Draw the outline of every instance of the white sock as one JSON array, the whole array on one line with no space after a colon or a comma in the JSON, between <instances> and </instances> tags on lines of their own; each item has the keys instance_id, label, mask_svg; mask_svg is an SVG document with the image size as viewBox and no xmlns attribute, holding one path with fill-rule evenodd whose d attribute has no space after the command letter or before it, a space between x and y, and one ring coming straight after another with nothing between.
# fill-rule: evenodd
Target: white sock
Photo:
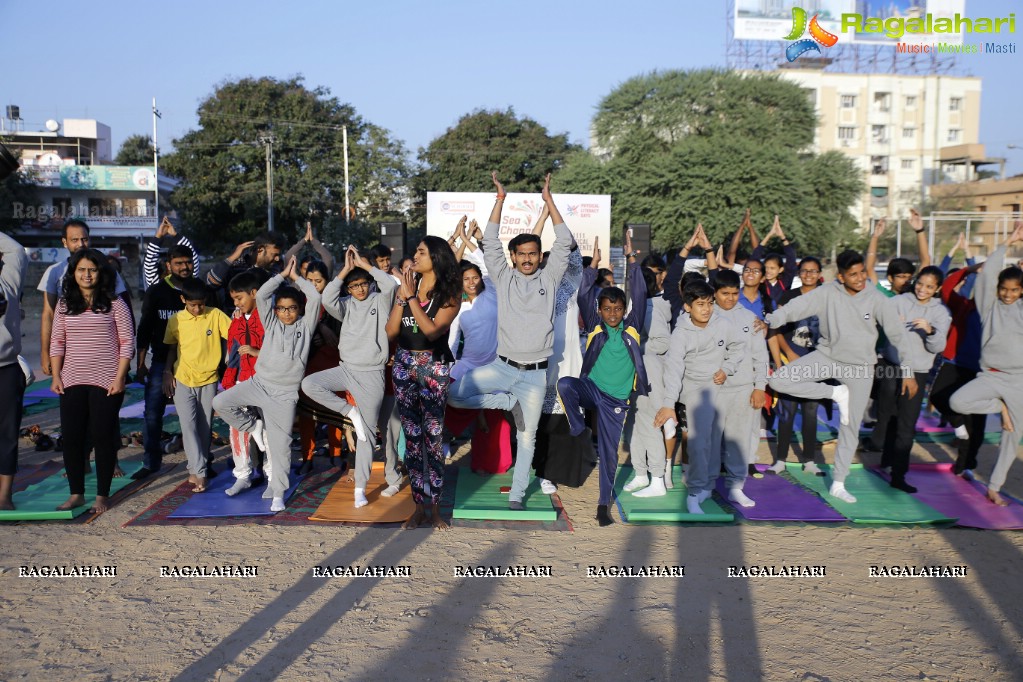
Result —
<instances>
[{"instance_id":1,"label":"white sock","mask_svg":"<svg viewBox=\"0 0 1023 682\"><path fill-rule=\"evenodd\" d=\"M666 495L666 490L663 478L659 477L653 477L648 486L640 490L634 492L633 495L640 498L655 497Z\"/></svg>"},{"instance_id":2,"label":"white sock","mask_svg":"<svg viewBox=\"0 0 1023 682\"><path fill-rule=\"evenodd\" d=\"M772 465L767 469L777 474L783 472L786 467L784 460L779 460Z\"/></svg>"},{"instance_id":3,"label":"white sock","mask_svg":"<svg viewBox=\"0 0 1023 682\"><path fill-rule=\"evenodd\" d=\"M965 424L955 427L955 437L961 440L969 440L969 434Z\"/></svg>"},{"instance_id":4,"label":"white sock","mask_svg":"<svg viewBox=\"0 0 1023 682\"><path fill-rule=\"evenodd\" d=\"M231 487L224 491L229 496L234 496L242 491L251 487L251 481L247 478L237 478Z\"/></svg>"},{"instance_id":5,"label":"white sock","mask_svg":"<svg viewBox=\"0 0 1023 682\"><path fill-rule=\"evenodd\" d=\"M843 482L836 482L838 481L832 483L829 492L830 495L838 499L848 503L856 503L857 499L846 490Z\"/></svg>"},{"instance_id":6,"label":"white sock","mask_svg":"<svg viewBox=\"0 0 1023 682\"><path fill-rule=\"evenodd\" d=\"M818 466L814 462L810 461L803 464L803 471L806 473L816 475L822 473Z\"/></svg>"},{"instance_id":7,"label":"white sock","mask_svg":"<svg viewBox=\"0 0 1023 682\"><path fill-rule=\"evenodd\" d=\"M366 426L364 419L356 406L353 405L346 416L351 422L356 435L357 439L364 442L368 440Z\"/></svg>"},{"instance_id":8,"label":"white sock","mask_svg":"<svg viewBox=\"0 0 1023 682\"><path fill-rule=\"evenodd\" d=\"M731 488L729 494L729 499L743 507L749 508L755 506L755 502L747 496L746 496L741 488L735 487L737 488Z\"/></svg>"},{"instance_id":9,"label":"white sock","mask_svg":"<svg viewBox=\"0 0 1023 682\"><path fill-rule=\"evenodd\" d=\"M265 437L265 426L263 420L257 419L250 434L250 436L255 442L258 447L265 453L267 452Z\"/></svg>"},{"instance_id":10,"label":"white sock","mask_svg":"<svg viewBox=\"0 0 1023 682\"><path fill-rule=\"evenodd\" d=\"M695 494L701 504L705 501L710 498L712 494L712 490L702 490Z\"/></svg>"},{"instance_id":11,"label":"white sock","mask_svg":"<svg viewBox=\"0 0 1023 682\"><path fill-rule=\"evenodd\" d=\"M670 489L674 488L672 477L672 460L668 459L667 458L665 472L663 477L665 488Z\"/></svg>"},{"instance_id":12,"label":"white sock","mask_svg":"<svg viewBox=\"0 0 1023 682\"><path fill-rule=\"evenodd\" d=\"M285 503L283 497L272 497L271 512L279 512L285 510Z\"/></svg>"},{"instance_id":13,"label":"white sock","mask_svg":"<svg viewBox=\"0 0 1023 682\"><path fill-rule=\"evenodd\" d=\"M368 500L366 497L364 488L354 488L354 504L355 508L360 508L364 506L368 505Z\"/></svg>"},{"instance_id":14,"label":"white sock","mask_svg":"<svg viewBox=\"0 0 1023 682\"><path fill-rule=\"evenodd\" d=\"M840 384L834 387L832 398L839 410L840 416L840 423L848 426L850 418L849 412L850 408L850 397L848 387Z\"/></svg>"},{"instance_id":15,"label":"white sock","mask_svg":"<svg viewBox=\"0 0 1023 682\"><path fill-rule=\"evenodd\" d=\"M647 487L650 483L648 475L645 473L641 475L637 474L633 477L633 480L623 487L624 492L632 492Z\"/></svg>"},{"instance_id":16,"label":"white sock","mask_svg":"<svg viewBox=\"0 0 1023 682\"><path fill-rule=\"evenodd\" d=\"M687 495L687 511L691 514L696 514L703 515L704 513L700 506L700 502L699 495Z\"/></svg>"},{"instance_id":17,"label":"white sock","mask_svg":"<svg viewBox=\"0 0 1023 682\"><path fill-rule=\"evenodd\" d=\"M392 497L399 492L399 486L395 485L389 485L383 492L382 490L381 496L386 497Z\"/></svg>"}]
</instances>

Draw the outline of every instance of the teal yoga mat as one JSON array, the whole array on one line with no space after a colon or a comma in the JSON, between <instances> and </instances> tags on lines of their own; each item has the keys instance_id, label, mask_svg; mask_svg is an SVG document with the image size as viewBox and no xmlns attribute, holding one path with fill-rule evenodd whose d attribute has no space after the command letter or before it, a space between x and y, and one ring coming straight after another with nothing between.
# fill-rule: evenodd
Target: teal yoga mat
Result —
<instances>
[{"instance_id":1,"label":"teal yoga mat","mask_svg":"<svg viewBox=\"0 0 1023 682\"><path fill-rule=\"evenodd\" d=\"M686 506L688 491L683 482L682 467L673 467L674 488L668 490L665 496L650 498L638 498L630 493L623 492L623 488L636 475L632 467L619 467L614 484L614 493L617 499L619 511L625 521L630 523L641 522L709 522L726 523L734 521L733 514L726 512L712 497L701 504L702 515L689 513Z\"/></svg>"},{"instance_id":2,"label":"teal yoga mat","mask_svg":"<svg viewBox=\"0 0 1023 682\"><path fill-rule=\"evenodd\" d=\"M63 478L61 469L42 481L30 486L23 491L14 493L13 498L16 509L12 511L0 511L0 521L52 520L71 519L86 513L91 509L96 495L96 477L94 472L85 476L85 492L86 504L68 511L58 511L54 508L63 503L70 496L67 480ZM127 486L136 483L130 479L130 475L142 467L140 462L126 463L121 462L121 467L126 475L112 479L110 494L112 497Z\"/></svg>"},{"instance_id":3,"label":"teal yoga mat","mask_svg":"<svg viewBox=\"0 0 1023 682\"><path fill-rule=\"evenodd\" d=\"M856 503L845 503L831 496L828 491L832 481L830 465L821 465L820 469L828 473L825 478L803 472L800 464L788 463L786 472L802 486L819 494L833 508L854 523L865 524L935 524L952 523L957 519L945 515L907 493L891 488L886 481L865 469L862 464L853 464L845 483L846 489L858 499Z\"/></svg>"},{"instance_id":4,"label":"teal yoga mat","mask_svg":"<svg viewBox=\"0 0 1023 682\"><path fill-rule=\"evenodd\" d=\"M556 520L558 513L548 496L542 493L539 486L539 480L535 478L528 487L523 501L525 509L521 511L513 511L508 508L509 496L507 492L501 492L501 488L510 488L512 484L512 474L480 475L462 468L458 473L452 519L551 521Z\"/></svg>"}]
</instances>

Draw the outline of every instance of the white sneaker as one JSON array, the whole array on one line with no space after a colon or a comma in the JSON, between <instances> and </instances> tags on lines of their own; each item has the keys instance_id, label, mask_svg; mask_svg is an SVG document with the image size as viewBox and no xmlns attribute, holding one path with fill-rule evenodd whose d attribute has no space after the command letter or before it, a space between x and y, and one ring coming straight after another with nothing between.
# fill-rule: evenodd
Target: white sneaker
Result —
<instances>
[{"instance_id":1,"label":"white sneaker","mask_svg":"<svg viewBox=\"0 0 1023 682\"><path fill-rule=\"evenodd\" d=\"M285 503L283 497L273 497L271 506L270 510L273 512L277 512L284 511L285 507Z\"/></svg>"},{"instance_id":2,"label":"white sneaker","mask_svg":"<svg viewBox=\"0 0 1023 682\"><path fill-rule=\"evenodd\" d=\"M700 515L705 514L700 506L701 502L699 495L687 495L687 509L688 513Z\"/></svg>"},{"instance_id":3,"label":"white sneaker","mask_svg":"<svg viewBox=\"0 0 1023 682\"><path fill-rule=\"evenodd\" d=\"M954 432L957 439L964 440L969 440L969 434L965 424L959 426L955 428Z\"/></svg>"},{"instance_id":4,"label":"white sneaker","mask_svg":"<svg viewBox=\"0 0 1023 682\"><path fill-rule=\"evenodd\" d=\"M263 420L257 419L251 432L250 431L250 436L263 453L267 453L267 448L265 438L265 426Z\"/></svg>"},{"instance_id":5,"label":"white sneaker","mask_svg":"<svg viewBox=\"0 0 1023 682\"><path fill-rule=\"evenodd\" d=\"M739 505L746 508L755 507L755 502L747 496L746 496L741 488L732 488L729 492L729 499Z\"/></svg>"},{"instance_id":6,"label":"white sneaker","mask_svg":"<svg viewBox=\"0 0 1023 682\"><path fill-rule=\"evenodd\" d=\"M666 495L666 489L663 477L653 477L649 485L642 489L632 493L634 497L640 498L657 497Z\"/></svg>"},{"instance_id":7,"label":"white sneaker","mask_svg":"<svg viewBox=\"0 0 1023 682\"><path fill-rule=\"evenodd\" d=\"M651 483L647 474L643 474L642 476L636 475L629 483L624 486L623 491L626 492L633 492L648 487Z\"/></svg>"},{"instance_id":8,"label":"white sneaker","mask_svg":"<svg viewBox=\"0 0 1023 682\"><path fill-rule=\"evenodd\" d=\"M834 386L832 398L839 410L840 418L840 423L848 426L850 418L849 412L850 408L850 397L848 387L841 385Z\"/></svg>"},{"instance_id":9,"label":"white sneaker","mask_svg":"<svg viewBox=\"0 0 1023 682\"><path fill-rule=\"evenodd\" d=\"M232 486L225 490L226 495L233 497L239 493L251 487L251 481L247 478L237 478Z\"/></svg>"},{"instance_id":10,"label":"white sneaker","mask_svg":"<svg viewBox=\"0 0 1023 682\"><path fill-rule=\"evenodd\" d=\"M783 460L779 460L773 464L769 468L768 466L768 471L778 474L782 473L786 469L786 465Z\"/></svg>"},{"instance_id":11,"label":"white sneaker","mask_svg":"<svg viewBox=\"0 0 1023 682\"><path fill-rule=\"evenodd\" d=\"M804 472L809 474L823 476L824 474L820 469L813 461L804 463L802 468Z\"/></svg>"},{"instance_id":12,"label":"white sneaker","mask_svg":"<svg viewBox=\"0 0 1023 682\"><path fill-rule=\"evenodd\" d=\"M857 502L857 499L844 488L844 483L838 482L833 482L828 493L833 497L850 504Z\"/></svg>"},{"instance_id":13,"label":"white sneaker","mask_svg":"<svg viewBox=\"0 0 1023 682\"><path fill-rule=\"evenodd\" d=\"M400 489L398 485L389 485L385 490L381 492L381 497L392 497L398 493Z\"/></svg>"},{"instance_id":14,"label":"white sneaker","mask_svg":"<svg viewBox=\"0 0 1023 682\"><path fill-rule=\"evenodd\" d=\"M542 492L547 495L551 495L555 494L558 490L557 485L550 481L546 479L540 478L540 487Z\"/></svg>"},{"instance_id":15,"label":"white sneaker","mask_svg":"<svg viewBox=\"0 0 1023 682\"><path fill-rule=\"evenodd\" d=\"M356 406L353 406L346 416L352 423L357 439L364 442L368 440L366 425L364 419Z\"/></svg>"}]
</instances>

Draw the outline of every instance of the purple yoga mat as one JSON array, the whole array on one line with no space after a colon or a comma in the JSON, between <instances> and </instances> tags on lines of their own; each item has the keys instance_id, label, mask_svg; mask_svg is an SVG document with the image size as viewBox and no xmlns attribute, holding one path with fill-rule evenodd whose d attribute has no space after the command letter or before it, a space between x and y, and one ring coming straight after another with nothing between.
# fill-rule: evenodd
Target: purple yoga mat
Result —
<instances>
[{"instance_id":1,"label":"purple yoga mat","mask_svg":"<svg viewBox=\"0 0 1023 682\"><path fill-rule=\"evenodd\" d=\"M952 463L920 463L911 465L906 480L919 489L914 497L949 517L958 518L957 525L982 529L1004 530L1023 529L1023 504L1004 496L1011 503L1006 507L999 507L986 499L986 486L976 481L969 481L952 474Z\"/></svg>"},{"instance_id":2,"label":"purple yoga mat","mask_svg":"<svg viewBox=\"0 0 1023 682\"><path fill-rule=\"evenodd\" d=\"M756 469L765 474L763 478L748 477L743 489L746 495L756 502L755 507L747 508L728 502L746 520L765 521L841 522L848 520L828 505L816 494L782 476L766 473L767 465L757 464ZM718 478L717 491L722 498L727 500L728 491L722 478Z\"/></svg>"}]
</instances>

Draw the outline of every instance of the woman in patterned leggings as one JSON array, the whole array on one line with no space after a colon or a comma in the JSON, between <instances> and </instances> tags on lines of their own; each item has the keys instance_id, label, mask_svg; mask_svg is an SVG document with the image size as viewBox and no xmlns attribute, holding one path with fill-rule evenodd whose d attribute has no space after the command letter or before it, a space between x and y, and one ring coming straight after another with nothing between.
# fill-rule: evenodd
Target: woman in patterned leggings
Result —
<instances>
[{"instance_id":1,"label":"woman in patterned leggings","mask_svg":"<svg viewBox=\"0 0 1023 682\"><path fill-rule=\"evenodd\" d=\"M430 499L433 528L444 529L448 527L441 517L439 506L443 485L443 423L449 385L449 368L453 358L447 343L449 328L459 310L461 293L461 272L448 243L439 237L427 236L417 247L412 268L405 273L386 327L389 339L397 342L392 375L398 412L406 440L405 462L416 507L415 512L402 526L406 529L416 528L426 521L426 498Z\"/></svg>"}]
</instances>

